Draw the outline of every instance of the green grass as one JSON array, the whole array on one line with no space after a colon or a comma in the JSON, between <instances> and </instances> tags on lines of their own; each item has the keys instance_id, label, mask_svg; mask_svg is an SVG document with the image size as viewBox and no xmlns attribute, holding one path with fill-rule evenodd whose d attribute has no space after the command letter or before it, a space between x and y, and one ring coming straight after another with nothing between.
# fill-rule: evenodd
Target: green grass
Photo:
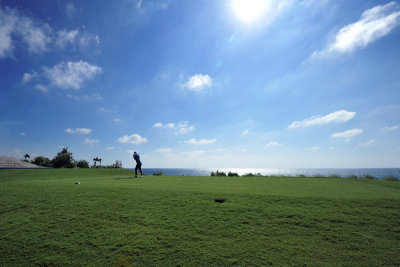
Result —
<instances>
[{"instance_id":1,"label":"green grass","mask_svg":"<svg viewBox=\"0 0 400 267\"><path fill-rule=\"evenodd\" d=\"M147 176L142 179L133 178L132 171L117 169L50 169L46 170L0 170L0 266L61 265L102 266L264 266L272 265L287 266L400 266L400 182L336 178L200 177L164 176ZM217 204L216 199L226 200Z\"/></svg>"}]
</instances>

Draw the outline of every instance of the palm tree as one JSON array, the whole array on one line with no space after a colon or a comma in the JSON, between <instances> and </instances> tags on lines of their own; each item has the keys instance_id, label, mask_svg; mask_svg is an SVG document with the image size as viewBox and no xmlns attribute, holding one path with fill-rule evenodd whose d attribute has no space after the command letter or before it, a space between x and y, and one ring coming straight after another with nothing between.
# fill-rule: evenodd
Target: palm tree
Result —
<instances>
[{"instance_id":1,"label":"palm tree","mask_svg":"<svg viewBox=\"0 0 400 267\"><path fill-rule=\"evenodd\" d=\"M30 158L30 155L29 154L25 154L24 156L24 160L26 163L27 161L28 163L27 158Z\"/></svg>"},{"instance_id":2,"label":"palm tree","mask_svg":"<svg viewBox=\"0 0 400 267\"><path fill-rule=\"evenodd\" d=\"M103 160L97 157L95 158L93 158L94 163L94 167L98 166L97 165L97 162L100 162L100 166L101 166L101 162Z\"/></svg>"}]
</instances>

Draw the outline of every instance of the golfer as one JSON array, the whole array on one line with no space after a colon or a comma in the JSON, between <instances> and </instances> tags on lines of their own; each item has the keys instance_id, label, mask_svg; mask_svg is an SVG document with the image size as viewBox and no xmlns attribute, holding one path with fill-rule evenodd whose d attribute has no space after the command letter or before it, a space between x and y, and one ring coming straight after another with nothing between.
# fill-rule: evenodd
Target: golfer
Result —
<instances>
[{"instance_id":1,"label":"golfer","mask_svg":"<svg viewBox=\"0 0 400 267\"><path fill-rule=\"evenodd\" d=\"M142 163L141 163L139 154L136 153L136 150L133 155L134 160L136 161L135 174L135 179L137 176L137 172L138 168L141 174L142 179L143 178L143 174L141 169Z\"/></svg>"}]
</instances>

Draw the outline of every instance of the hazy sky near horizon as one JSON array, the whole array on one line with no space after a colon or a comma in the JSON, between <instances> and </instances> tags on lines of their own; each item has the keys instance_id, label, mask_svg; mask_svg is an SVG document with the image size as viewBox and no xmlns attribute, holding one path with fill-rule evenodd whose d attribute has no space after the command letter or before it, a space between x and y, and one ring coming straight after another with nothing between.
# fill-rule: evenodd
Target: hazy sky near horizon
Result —
<instances>
[{"instance_id":1,"label":"hazy sky near horizon","mask_svg":"<svg viewBox=\"0 0 400 267\"><path fill-rule=\"evenodd\" d=\"M121 159L124 167L133 167L132 151L140 152L144 167L328 168L333 167L400 167L400 1L264 0L190 0L52 1L0 0L0 155L22 157L26 152L32 156L43 155L51 158L64 147L68 147L76 160L83 159L90 161L99 156L105 165Z\"/></svg>"}]
</instances>

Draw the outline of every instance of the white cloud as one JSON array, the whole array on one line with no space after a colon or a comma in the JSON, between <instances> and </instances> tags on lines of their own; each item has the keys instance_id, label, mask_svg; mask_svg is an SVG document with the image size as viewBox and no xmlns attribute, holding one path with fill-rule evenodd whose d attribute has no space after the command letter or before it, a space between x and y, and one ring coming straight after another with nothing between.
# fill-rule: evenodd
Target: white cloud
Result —
<instances>
[{"instance_id":1,"label":"white cloud","mask_svg":"<svg viewBox=\"0 0 400 267\"><path fill-rule=\"evenodd\" d=\"M77 11L77 10L73 3L71 2L69 2L66 6L66 10L65 8L67 15L71 18L73 18Z\"/></svg>"},{"instance_id":2,"label":"white cloud","mask_svg":"<svg viewBox=\"0 0 400 267\"><path fill-rule=\"evenodd\" d=\"M320 147L318 146L313 146L315 147L310 147L309 150L316 151L320 150Z\"/></svg>"},{"instance_id":3,"label":"white cloud","mask_svg":"<svg viewBox=\"0 0 400 267\"><path fill-rule=\"evenodd\" d=\"M113 121L116 122L121 122L121 119L117 118L114 118Z\"/></svg>"},{"instance_id":4,"label":"white cloud","mask_svg":"<svg viewBox=\"0 0 400 267\"><path fill-rule=\"evenodd\" d=\"M282 144L277 141L271 141L265 146L270 147L276 147L283 146L283 144Z\"/></svg>"},{"instance_id":5,"label":"white cloud","mask_svg":"<svg viewBox=\"0 0 400 267\"><path fill-rule=\"evenodd\" d=\"M79 32L79 30L74 30L67 32L64 28L64 30L58 32L57 34L57 38L56 43L58 46L63 48L64 47L68 44L74 44L77 36Z\"/></svg>"},{"instance_id":6,"label":"white cloud","mask_svg":"<svg viewBox=\"0 0 400 267\"><path fill-rule=\"evenodd\" d=\"M203 139L197 140L193 138L185 141L184 141L185 143L195 145L205 145L214 143L218 140L216 139Z\"/></svg>"},{"instance_id":7,"label":"white cloud","mask_svg":"<svg viewBox=\"0 0 400 267\"><path fill-rule=\"evenodd\" d=\"M391 2L385 5L379 5L367 10L363 12L359 21L345 26L337 33L332 43L331 42L324 51L314 53L314 55L335 52L342 53L351 52L358 48L363 48L384 36L390 33L392 29L399 25L400 19L400 11L399 5L395 2Z\"/></svg>"},{"instance_id":8,"label":"white cloud","mask_svg":"<svg viewBox=\"0 0 400 267\"><path fill-rule=\"evenodd\" d=\"M244 130L241 134L241 136L244 136L248 134L250 132L248 130Z\"/></svg>"},{"instance_id":9,"label":"white cloud","mask_svg":"<svg viewBox=\"0 0 400 267\"><path fill-rule=\"evenodd\" d=\"M7 52L11 51L12 49L12 44L10 35L11 31L10 31L9 27L3 26L4 27L0 27L0 57L2 57L6 56Z\"/></svg>"},{"instance_id":10,"label":"white cloud","mask_svg":"<svg viewBox=\"0 0 400 267\"><path fill-rule=\"evenodd\" d=\"M347 142L351 140L349 139L355 136L363 133L363 130L361 129L353 129L349 130L342 132L335 133L330 136L333 138L345 138Z\"/></svg>"},{"instance_id":11,"label":"white cloud","mask_svg":"<svg viewBox=\"0 0 400 267\"><path fill-rule=\"evenodd\" d=\"M30 82L30 81L38 76L36 72L35 71L32 73L25 73L23 74L22 83L24 84Z\"/></svg>"},{"instance_id":12,"label":"white cloud","mask_svg":"<svg viewBox=\"0 0 400 267\"><path fill-rule=\"evenodd\" d=\"M55 37L54 37L56 45L61 48L65 48L69 43L74 49L77 46L82 49L82 50L90 47L91 48L96 48L100 45L100 40L98 36L87 32L86 31L77 29L68 31L64 29L62 30L57 32L57 36Z\"/></svg>"},{"instance_id":13,"label":"white cloud","mask_svg":"<svg viewBox=\"0 0 400 267\"><path fill-rule=\"evenodd\" d=\"M372 139L368 141L363 143L360 143L361 146L369 146L373 144L374 142L375 144L375 139Z\"/></svg>"},{"instance_id":14,"label":"white cloud","mask_svg":"<svg viewBox=\"0 0 400 267\"><path fill-rule=\"evenodd\" d=\"M130 154L134 154L135 151L133 150L127 150L126 153Z\"/></svg>"},{"instance_id":15,"label":"white cloud","mask_svg":"<svg viewBox=\"0 0 400 267\"><path fill-rule=\"evenodd\" d=\"M161 153L172 153L172 149L170 148L160 148L156 150L156 152Z\"/></svg>"},{"instance_id":16,"label":"white cloud","mask_svg":"<svg viewBox=\"0 0 400 267\"><path fill-rule=\"evenodd\" d=\"M175 123L170 123L164 124L159 122L154 124L153 123L153 128L157 128L172 129L175 131L175 134L186 134L195 129L194 126L189 125L189 122L187 121L183 122Z\"/></svg>"},{"instance_id":17,"label":"white cloud","mask_svg":"<svg viewBox=\"0 0 400 267\"><path fill-rule=\"evenodd\" d=\"M30 18L26 16L20 15L15 29L15 33L21 36L24 41L28 44L28 50L35 53L48 50L48 46L52 41L51 34L53 29L49 25L38 22L35 22Z\"/></svg>"},{"instance_id":18,"label":"white cloud","mask_svg":"<svg viewBox=\"0 0 400 267\"><path fill-rule=\"evenodd\" d=\"M81 60L77 62L61 62L51 68L45 67L43 69L45 75L50 81L52 86L61 88L66 89L72 88L73 89L79 90L84 82L92 78L96 75L102 72L102 69L99 67L88 63Z\"/></svg>"},{"instance_id":19,"label":"white cloud","mask_svg":"<svg viewBox=\"0 0 400 267\"><path fill-rule=\"evenodd\" d=\"M186 134L191 131L194 130L194 126L190 126L187 121L179 123L178 123L175 128L176 132L176 134Z\"/></svg>"},{"instance_id":20,"label":"white cloud","mask_svg":"<svg viewBox=\"0 0 400 267\"><path fill-rule=\"evenodd\" d=\"M158 1L150 1L148 0L144 2L143 0L137 0L136 4L136 8L140 10L157 9L165 9L169 6L168 5L166 2Z\"/></svg>"},{"instance_id":21,"label":"white cloud","mask_svg":"<svg viewBox=\"0 0 400 267\"><path fill-rule=\"evenodd\" d=\"M94 101L98 101L103 100L102 94L101 96L99 93L94 93L90 94L85 94L80 98L84 100Z\"/></svg>"},{"instance_id":22,"label":"white cloud","mask_svg":"<svg viewBox=\"0 0 400 267\"><path fill-rule=\"evenodd\" d=\"M128 135L124 135L124 136L117 139L117 142L122 143L139 144L147 142L147 139L143 137L138 134L133 134L129 136Z\"/></svg>"},{"instance_id":23,"label":"white cloud","mask_svg":"<svg viewBox=\"0 0 400 267\"><path fill-rule=\"evenodd\" d=\"M67 128L65 131L65 133L74 134L82 134L87 135L91 133L92 131L92 129L86 128L74 128L76 129Z\"/></svg>"},{"instance_id":24,"label":"white cloud","mask_svg":"<svg viewBox=\"0 0 400 267\"><path fill-rule=\"evenodd\" d=\"M183 152L182 151L182 155L184 155L186 157L197 157L205 153L207 151L201 150L193 150L195 151Z\"/></svg>"},{"instance_id":25,"label":"white cloud","mask_svg":"<svg viewBox=\"0 0 400 267\"><path fill-rule=\"evenodd\" d=\"M100 141L96 139L92 139L86 138L84 142L85 142L85 144L92 146L95 144L96 144Z\"/></svg>"},{"instance_id":26,"label":"white cloud","mask_svg":"<svg viewBox=\"0 0 400 267\"><path fill-rule=\"evenodd\" d=\"M25 132L21 132L20 135L21 136L26 136L26 133Z\"/></svg>"},{"instance_id":27,"label":"white cloud","mask_svg":"<svg viewBox=\"0 0 400 267\"><path fill-rule=\"evenodd\" d=\"M192 76L188 79L188 80L184 85L184 87L188 89L188 90L200 92L201 91L205 88L207 87L211 87L212 85L212 80L210 76L208 75L197 74Z\"/></svg>"},{"instance_id":28,"label":"white cloud","mask_svg":"<svg viewBox=\"0 0 400 267\"><path fill-rule=\"evenodd\" d=\"M12 51L13 47L11 35L14 30L15 32L16 24L16 23L18 19L18 15L13 11L8 9L4 9L0 7L0 57L3 57L7 55Z\"/></svg>"},{"instance_id":29,"label":"white cloud","mask_svg":"<svg viewBox=\"0 0 400 267\"><path fill-rule=\"evenodd\" d=\"M96 47L99 45L100 41L98 36L77 29L69 31L65 30L58 31L42 21L28 16L18 11L17 9L5 8L0 7L0 57L12 56L12 52L15 47L26 49L30 52L36 53L50 50L54 44L61 48L65 47L68 43L79 45L80 48ZM71 2L66 7L68 15L72 16L76 9Z\"/></svg>"},{"instance_id":30,"label":"white cloud","mask_svg":"<svg viewBox=\"0 0 400 267\"><path fill-rule=\"evenodd\" d=\"M346 122L355 117L356 112L351 112L344 110L340 110L326 115L322 117L320 115L314 116L311 117L302 121L296 121L291 124L288 128L290 129L294 128L307 127L316 125L320 125L327 124L333 122Z\"/></svg>"},{"instance_id":31,"label":"white cloud","mask_svg":"<svg viewBox=\"0 0 400 267\"><path fill-rule=\"evenodd\" d=\"M40 84L36 84L38 85L35 85L35 89L42 92L46 93L48 92L48 88L45 86Z\"/></svg>"},{"instance_id":32,"label":"white cloud","mask_svg":"<svg viewBox=\"0 0 400 267\"><path fill-rule=\"evenodd\" d=\"M331 0L304 0L300 2L300 5L307 7L315 8L315 6L322 5L328 4L327 3Z\"/></svg>"},{"instance_id":33,"label":"white cloud","mask_svg":"<svg viewBox=\"0 0 400 267\"><path fill-rule=\"evenodd\" d=\"M391 127L385 126L385 127L380 129L381 132L389 132L395 130L399 128L400 127L396 125Z\"/></svg>"},{"instance_id":34,"label":"white cloud","mask_svg":"<svg viewBox=\"0 0 400 267\"><path fill-rule=\"evenodd\" d=\"M112 112L112 110L111 109L107 109L103 107L101 108L96 109L100 112Z\"/></svg>"},{"instance_id":35,"label":"white cloud","mask_svg":"<svg viewBox=\"0 0 400 267\"><path fill-rule=\"evenodd\" d=\"M76 95L71 94L67 94L67 97L71 99L77 100L78 101L82 100L93 101L98 101L103 100L103 97L98 93L91 93L93 94Z\"/></svg>"},{"instance_id":36,"label":"white cloud","mask_svg":"<svg viewBox=\"0 0 400 267\"><path fill-rule=\"evenodd\" d=\"M115 149L115 147L111 146L107 147L106 146L106 151L110 151Z\"/></svg>"},{"instance_id":37,"label":"white cloud","mask_svg":"<svg viewBox=\"0 0 400 267\"><path fill-rule=\"evenodd\" d=\"M88 47L93 47L97 48L98 47L100 43L100 39L98 35L91 34L86 32L85 32L81 34L78 40L78 43L81 49L90 48Z\"/></svg>"},{"instance_id":38,"label":"white cloud","mask_svg":"<svg viewBox=\"0 0 400 267\"><path fill-rule=\"evenodd\" d=\"M225 152L229 150L225 148L219 148L212 150L217 153Z\"/></svg>"}]
</instances>

